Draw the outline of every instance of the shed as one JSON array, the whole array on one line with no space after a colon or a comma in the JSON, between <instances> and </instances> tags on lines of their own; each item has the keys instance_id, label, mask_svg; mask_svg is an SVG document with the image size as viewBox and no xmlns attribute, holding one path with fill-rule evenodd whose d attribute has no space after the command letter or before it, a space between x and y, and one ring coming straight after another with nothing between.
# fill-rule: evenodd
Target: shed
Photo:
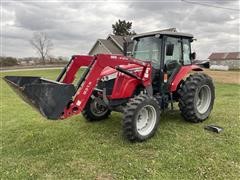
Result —
<instances>
[{"instance_id":1,"label":"shed","mask_svg":"<svg viewBox=\"0 0 240 180\"><path fill-rule=\"evenodd\" d=\"M225 66L229 68L227 69L240 69L240 52L213 52L208 58L210 61L210 69L211 67L212 66Z\"/></svg>"}]
</instances>

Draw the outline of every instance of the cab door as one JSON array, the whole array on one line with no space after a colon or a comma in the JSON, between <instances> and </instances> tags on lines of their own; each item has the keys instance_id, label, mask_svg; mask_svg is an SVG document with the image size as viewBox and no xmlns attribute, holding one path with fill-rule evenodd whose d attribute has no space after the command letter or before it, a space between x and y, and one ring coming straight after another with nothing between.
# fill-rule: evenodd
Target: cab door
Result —
<instances>
[{"instance_id":1,"label":"cab door","mask_svg":"<svg viewBox=\"0 0 240 180\"><path fill-rule=\"evenodd\" d=\"M180 67L183 63L182 48L182 42L181 38L173 37L166 37L164 55L164 73L167 74L167 79L170 79ZM165 80L166 82L166 78L165 76Z\"/></svg>"},{"instance_id":2,"label":"cab door","mask_svg":"<svg viewBox=\"0 0 240 180\"><path fill-rule=\"evenodd\" d=\"M167 37L165 38L164 61L164 72L168 74L168 78L170 79L174 77L174 76L178 71L181 66L190 65L192 64L191 57L191 47L190 42L191 44L191 39L182 37Z\"/></svg>"}]
</instances>

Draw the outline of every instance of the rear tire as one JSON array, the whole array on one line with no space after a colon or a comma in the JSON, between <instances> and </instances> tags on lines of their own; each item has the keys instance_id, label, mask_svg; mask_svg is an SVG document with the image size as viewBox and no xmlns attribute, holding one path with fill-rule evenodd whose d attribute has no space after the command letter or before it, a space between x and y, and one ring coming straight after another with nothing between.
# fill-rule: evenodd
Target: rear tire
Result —
<instances>
[{"instance_id":1,"label":"rear tire","mask_svg":"<svg viewBox=\"0 0 240 180\"><path fill-rule=\"evenodd\" d=\"M209 116L213 107L215 96L215 90L213 82L211 78L207 75L203 73L196 73L191 75L181 84L181 85L178 91L179 97L179 106L181 113L185 120L196 123L201 122L207 119Z\"/></svg>"},{"instance_id":2,"label":"rear tire","mask_svg":"<svg viewBox=\"0 0 240 180\"><path fill-rule=\"evenodd\" d=\"M123 134L128 140L133 142L137 141L140 142L145 140L153 136L155 133L157 129L159 123L160 117L160 109L159 105L157 101L154 97L144 94L141 94L131 99L127 104L124 110L123 121Z\"/></svg>"},{"instance_id":3,"label":"rear tire","mask_svg":"<svg viewBox=\"0 0 240 180\"><path fill-rule=\"evenodd\" d=\"M82 110L82 115L84 116L87 121L91 122L98 121L108 118L111 113L111 112L108 108L107 106L99 105L95 98L97 97L90 97L90 98L87 103L83 111Z\"/></svg>"}]
</instances>

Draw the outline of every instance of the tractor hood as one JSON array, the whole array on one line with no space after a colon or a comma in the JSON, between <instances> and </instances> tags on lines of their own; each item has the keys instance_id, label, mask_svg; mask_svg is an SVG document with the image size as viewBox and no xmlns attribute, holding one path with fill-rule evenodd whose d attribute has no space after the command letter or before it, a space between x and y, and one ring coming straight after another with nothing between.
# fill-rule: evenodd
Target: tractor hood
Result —
<instances>
[{"instance_id":1,"label":"tractor hood","mask_svg":"<svg viewBox=\"0 0 240 180\"><path fill-rule=\"evenodd\" d=\"M110 67L106 67L103 71L102 70L101 77L110 75L115 73L118 72L117 70ZM142 69L143 67L139 65L135 64L130 64L128 65L121 65L120 67L126 70L131 70Z\"/></svg>"}]
</instances>

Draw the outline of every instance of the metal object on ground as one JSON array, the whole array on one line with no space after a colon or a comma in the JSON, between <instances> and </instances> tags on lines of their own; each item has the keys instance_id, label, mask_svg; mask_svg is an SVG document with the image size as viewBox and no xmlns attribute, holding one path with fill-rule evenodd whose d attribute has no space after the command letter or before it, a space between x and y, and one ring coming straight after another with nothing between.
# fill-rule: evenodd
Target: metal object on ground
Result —
<instances>
[{"instance_id":1,"label":"metal object on ground","mask_svg":"<svg viewBox=\"0 0 240 180\"><path fill-rule=\"evenodd\" d=\"M224 130L222 129L224 128L214 125L208 125L204 127L204 129L214 132L219 133Z\"/></svg>"}]
</instances>

